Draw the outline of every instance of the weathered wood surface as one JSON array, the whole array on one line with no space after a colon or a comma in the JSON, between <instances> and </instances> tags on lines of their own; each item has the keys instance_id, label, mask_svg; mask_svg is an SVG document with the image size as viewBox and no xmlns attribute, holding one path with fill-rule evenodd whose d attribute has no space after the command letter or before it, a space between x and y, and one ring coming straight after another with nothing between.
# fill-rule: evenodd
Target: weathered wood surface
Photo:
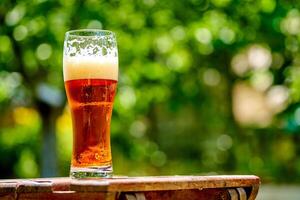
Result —
<instances>
[{"instance_id":1,"label":"weathered wood surface","mask_svg":"<svg viewBox=\"0 0 300 200\"><path fill-rule=\"evenodd\" d=\"M167 176L165 177L135 177L119 178L107 179L103 181L92 180L76 181L77 180L71 181L70 185L72 189L79 191L141 191L164 190L193 189L213 188L236 187L245 187L259 184L259 178L255 176Z\"/></svg>"},{"instance_id":2,"label":"weathered wood surface","mask_svg":"<svg viewBox=\"0 0 300 200\"><path fill-rule=\"evenodd\" d=\"M59 200L64 199L76 199L119 200L149 200L159 199L169 200L167 199L190 200L194 199L201 200L215 200L219 199L226 200L243 200L245 199L254 200L257 194L260 183L259 177L254 176L170 176L166 177L116 177L109 179L74 180L67 178L28 179L20 179L0 180L0 200L11 200L55 199Z\"/></svg>"}]
</instances>

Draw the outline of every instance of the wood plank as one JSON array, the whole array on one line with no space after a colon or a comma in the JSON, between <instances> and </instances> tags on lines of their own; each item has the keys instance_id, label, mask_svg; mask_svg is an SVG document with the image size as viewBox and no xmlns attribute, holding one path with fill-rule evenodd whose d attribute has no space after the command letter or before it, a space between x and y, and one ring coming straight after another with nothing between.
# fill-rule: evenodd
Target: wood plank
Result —
<instances>
[{"instance_id":1,"label":"wood plank","mask_svg":"<svg viewBox=\"0 0 300 200\"><path fill-rule=\"evenodd\" d=\"M221 188L217 189L205 189L201 190L195 189L191 190L161 191L148 191L143 193L144 199L148 200L230 200L230 197L228 192L227 189ZM134 198L130 198L133 199L138 200L143 199L143 198L138 198L138 196L134 193L122 193L119 198L119 200L131 200L128 198L128 194L129 194Z\"/></svg>"},{"instance_id":2,"label":"wood plank","mask_svg":"<svg viewBox=\"0 0 300 200\"><path fill-rule=\"evenodd\" d=\"M10 193L15 192L17 187L18 181L19 180L14 181L16 180L3 180L1 181L0 182L0 194L6 193Z\"/></svg>"},{"instance_id":3,"label":"wood plank","mask_svg":"<svg viewBox=\"0 0 300 200\"><path fill-rule=\"evenodd\" d=\"M18 179L6 180L0 180L0 199L10 200L15 199L21 200L50 199L72 199L113 200L118 199L118 195L123 198L124 194L131 194L139 193L145 195L146 199L158 199L159 196L165 197L165 199L206 199L229 199L228 189L244 188L249 200L255 200L260 183L259 177L250 175L243 176L181 176L147 177L115 177L108 179L97 179L75 180L67 177L63 178Z\"/></svg>"},{"instance_id":4,"label":"wood plank","mask_svg":"<svg viewBox=\"0 0 300 200\"><path fill-rule=\"evenodd\" d=\"M259 177L250 175L248 176L177 176L155 177L139 177L117 178L108 179L78 180L72 180L70 184L70 189L76 191L111 191L115 192L122 191L148 191L171 190L194 189L216 188L241 187L251 187L255 185L257 186L261 183Z\"/></svg>"},{"instance_id":5,"label":"wood plank","mask_svg":"<svg viewBox=\"0 0 300 200\"><path fill-rule=\"evenodd\" d=\"M249 200L255 200L257 196L259 189L259 185L254 185L252 188L250 195L248 199Z\"/></svg>"},{"instance_id":6,"label":"wood plank","mask_svg":"<svg viewBox=\"0 0 300 200\"><path fill-rule=\"evenodd\" d=\"M56 192L52 193L24 193L18 194L17 200L106 200L106 194L97 192L96 193L90 192L92 193L86 193L68 192L64 192L62 193Z\"/></svg>"}]
</instances>

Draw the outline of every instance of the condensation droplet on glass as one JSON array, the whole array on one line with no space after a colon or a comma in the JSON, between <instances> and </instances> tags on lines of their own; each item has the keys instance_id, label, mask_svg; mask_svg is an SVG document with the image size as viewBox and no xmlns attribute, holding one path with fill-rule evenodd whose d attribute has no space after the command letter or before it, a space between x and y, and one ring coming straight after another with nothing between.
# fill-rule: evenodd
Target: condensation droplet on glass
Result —
<instances>
[{"instance_id":1,"label":"condensation droplet on glass","mask_svg":"<svg viewBox=\"0 0 300 200\"><path fill-rule=\"evenodd\" d=\"M82 155L78 155L80 156L77 156L77 161L78 163L82 163L83 156Z\"/></svg>"},{"instance_id":2,"label":"condensation droplet on glass","mask_svg":"<svg viewBox=\"0 0 300 200\"><path fill-rule=\"evenodd\" d=\"M106 157L106 154L104 150L101 150L101 155L102 157Z\"/></svg>"},{"instance_id":3,"label":"condensation droplet on glass","mask_svg":"<svg viewBox=\"0 0 300 200\"><path fill-rule=\"evenodd\" d=\"M98 160L100 160L101 157L100 156L98 153L95 153L95 158Z\"/></svg>"}]
</instances>

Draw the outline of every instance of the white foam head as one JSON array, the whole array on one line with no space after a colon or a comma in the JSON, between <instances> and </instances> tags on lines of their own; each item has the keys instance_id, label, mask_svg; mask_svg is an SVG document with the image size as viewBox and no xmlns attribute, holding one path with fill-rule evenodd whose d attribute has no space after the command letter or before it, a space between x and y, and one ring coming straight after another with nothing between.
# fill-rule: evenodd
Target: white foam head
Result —
<instances>
[{"instance_id":1,"label":"white foam head","mask_svg":"<svg viewBox=\"0 0 300 200\"><path fill-rule=\"evenodd\" d=\"M63 67L64 81L80 79L101 79L118 80L118 58L116 57L108 57L102 56L104 57L88 56L76 56L72 57L68 56L65 56L63 62Z\"/></svg>"}]
</instances>

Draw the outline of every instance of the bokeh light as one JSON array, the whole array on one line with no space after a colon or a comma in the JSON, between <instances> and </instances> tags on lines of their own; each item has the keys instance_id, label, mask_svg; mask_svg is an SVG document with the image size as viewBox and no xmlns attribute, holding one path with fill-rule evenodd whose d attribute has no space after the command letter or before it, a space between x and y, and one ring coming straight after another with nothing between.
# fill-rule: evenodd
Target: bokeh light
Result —
<instances>
[{"instance_id":1,"label":"bokeh light","mask_svg":"<svg viewBox=\"0 0 300 200\"><path fill-rule=\"evenodd\" d=\"M111 138L115 173L123 175L224 174L255 174L260 176L263 181L272 182L298 183L300 175L299 139L300 125L300 57L299 50L300 19L299 2L267 0L256 1L204 0L172 1L168 0L116 1L100 1L88 0L81 3L66 0L52 1L34 1L30 4L25 0L9 1L0 4L0 98L0 178L11 178L47 176L67 176L69 172L70 158L72 147L72 126L70 112L67 105L62 72L63 45L65 32L69 30L87 28L112 30L116 33L120 66L118 87L113 113L111 131ZM51 159L54 167L45 167L42 163ZM48 147L47 156L43 150L44 144Z\"/></svg>"}]
</instances>

